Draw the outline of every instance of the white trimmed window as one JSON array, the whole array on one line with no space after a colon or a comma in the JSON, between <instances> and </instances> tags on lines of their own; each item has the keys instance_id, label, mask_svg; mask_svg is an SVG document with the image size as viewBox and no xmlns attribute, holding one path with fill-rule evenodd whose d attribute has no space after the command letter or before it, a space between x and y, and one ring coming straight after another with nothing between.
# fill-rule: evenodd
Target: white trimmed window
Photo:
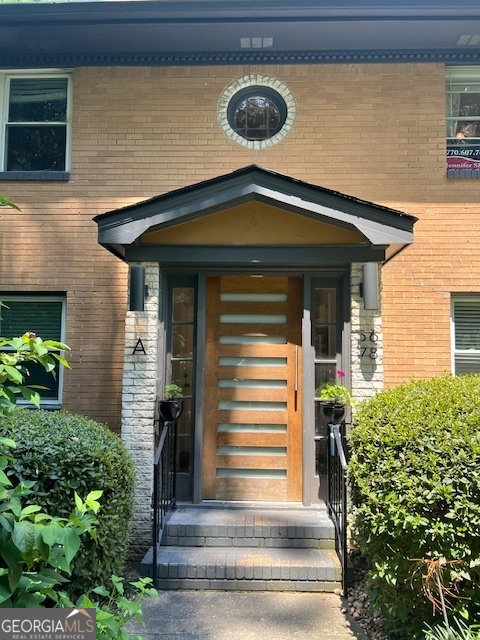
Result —
<instances>
[{"instance_id":1,"label":"white trimmed window","mask_svg":"<svg viewBox=\"0 0 480 640\"><path fill-rule=\"evenodd\" d=\"M480 172L480 66L471 66L469 67L451 67L446 69L447 121L447 170L452 171L469 171Z\"/></svg>"},{"instance_id":2,"label":"white trimmed window","mask_svg":"<svg viewBox=\"0 0 480 640\"><path fill-rule=\"evenodd\" d=\"M8 177L2 174L7 173L13 178L23 176L14 174L46 172L56 173L69 171L71 92L71 76L62 71L45 73L0 73L0 96L4 97L0 104L0 119L1 123L0 140L1 149L0 170L3 178Z\"/></svg>"},{"instance_id":3,"label":"white trimmed window","mask_svg":"<svg viewBox=\"0 0 480 640\"><path fill-rule=\"evenodd\" d=\"M453 363L453 371L455 375L470 373L480 373L480 295L476 296L462 297L452 297L452 329Z\"/></svg>"},{"instance_id":4,"label":"white trimmed window","mask_svg":"<svg viewBox=\"0 0 480 640\"><path fill-rule=\"evenodd\" d=\"M0 336L7 338L20 336L29 331L33 331L44 340L48 339L65 342L65 322L66 300L64 296L7 295L1 294L0 299L6 306L0 308ZM61 405L63 385L63 368L57 365L55 377L45 371L42 366L33 364L29 367L30 373L25 384L34 384L47 387L43 390L39 390L42 401L42 406L56 406Z\"/></svg>"}]
</instances>

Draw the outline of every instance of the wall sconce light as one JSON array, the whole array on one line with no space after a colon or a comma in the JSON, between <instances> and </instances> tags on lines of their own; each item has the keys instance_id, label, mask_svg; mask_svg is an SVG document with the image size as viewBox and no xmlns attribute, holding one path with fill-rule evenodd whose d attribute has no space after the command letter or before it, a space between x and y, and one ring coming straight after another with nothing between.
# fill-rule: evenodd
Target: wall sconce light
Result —
<instances>
[{"instance_id":1,"label":"wall sconce light","mask_svg":"<svg viewBox=\"0 0 480 640\"><path fill-rule=\"evenodd\" d=\"M366 263L362 266L362 274L363 280L360 284L360 294L363 298L364 302L364 309L369 310L379 310L380 306L379 297L379 276L378 263L374 262Z\"/></svg>"},{"instance_id":2,"label":"wall sconce light","mask_svg":"<svg viewBox=\"0 0 480 640\"><path fill-rule=\"evenodd\" d=\"M148 297L148 287L145 283L145 267L137 265L130 265L130 288L129 311L144 311L144 302L146 297Z\"/></svg>"}]
</instances>

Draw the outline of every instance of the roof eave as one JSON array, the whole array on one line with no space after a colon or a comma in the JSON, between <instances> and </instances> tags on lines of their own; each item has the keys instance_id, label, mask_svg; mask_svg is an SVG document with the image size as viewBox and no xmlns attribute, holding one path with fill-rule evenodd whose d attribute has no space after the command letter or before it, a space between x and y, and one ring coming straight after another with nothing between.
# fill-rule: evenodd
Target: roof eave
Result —
<instances>
[{"instance_id":1,"label":"roof eave","mask_svg":"<svg viewBox=\"0 0 480 640\"><path fill-rule=\"evenodd\" d=\"M252 165L238 171L133 205L95 217L98 227L98 241L106 247L130 246L138 242L144 234L184 223L255 200L332 225L360 232L372 246L404 246L413 242L413 228L416 218L407 214L312 185Z\"/></svg>"}]
</instances>

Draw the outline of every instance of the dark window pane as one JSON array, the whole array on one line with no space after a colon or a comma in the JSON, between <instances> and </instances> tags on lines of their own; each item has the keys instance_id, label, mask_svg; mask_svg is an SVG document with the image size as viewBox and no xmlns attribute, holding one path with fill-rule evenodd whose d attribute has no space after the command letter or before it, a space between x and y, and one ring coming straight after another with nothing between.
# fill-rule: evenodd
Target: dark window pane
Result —
<instances>
[{"instance_id":1,"label":"dark window pane","mask_svg":"<svg viewBox=\"0 0 480 640\"><path fill-rule=\"evenodd\" d=\"M472 122L462 121L457 124L455 136L457 140L465 140L471 138L478 137L480 133L480 129L477 133L478 124L480 124L476 122Z\"/></svg>"},{"instance_id":2,"label":"dark window pane","mask_svg":"<svg viewBox=\"0 0 480 640\"><path fill-rule=\"evenodd\" d=\"M322 408L322 402L316 400L315 405L315 436L318 438L328 439L328 431L329 433L328 424L328 419L324 412Z\"/></svg>"},{"instance_id":3,"label":"dark window pane","mask_svg":"<svg viewBox=\"0 0 480 640\"><path fill-rule=\"evenodd\" d=\"M285 122L287 111L286 106L281 96L274 91L266 90L267 95L253 94L245 95L245 92L239 92L246 97L238 99L238 101L233 100L229 115L229 123L233 130L247 140L266 140L272 137L279 132Z\"/></svg>"},{"instance_id":4,"label":"dark window pane","mask_svg":"<svg viewBox=\"0 0 480 640\"><path fill-rule=\"evenodd\" d=\"M65 171L66 144L66 126L15 126L9 125L7 129L7 171L35 171L50 170Z\"/></svg>"},{"instance_id":5,"label":"dark window pane","mask_svg":"<svg viewBox=\"0 0 480 640\"><path fill-rule=\"evenodd\" d=\"M235 110L233 118L233 127L235 131L247 139L252 139L262 140L270 138L278 132L282 125L280 110L276 103L270 98L262 96L251 96L240 102Z\"/></svg>"},{"instance_id":6,"label":"dark window pane","mask_svg":"<svg viewBox=\"0 0 480 640\"><path fill-rule=\"evenodd\" d=\"M190 435L191 431L191 419L192 415L191 406L192 403L191 398L185 398L183 401L183 411L177 423L177 430L178 434L183 435Z\"/></svg>"},{"instance_id":7,"label":"dark window pane","mask_svg":"<svg viewBox=\"0 0 480 640\"><path fill-rule=\"evenodd\" d=\"M3 303L7 306L0 308L0 334L4 337L11 337L20 336L28 331L32 331L44 339L61 340L61 319L62 303L59 301L44 301L32 302L8 300Z\"/></svg>"},{"instance_id":8,"label":"dark window pane","mask_svg":"<svg viewBox=\"0 0 480 640\"><path fill-rule=\"evenodd\" d=\"M323 439L321 440L315 440L315 476L327 476L327 453L328 439Z\"/></svg>"},{"instance_id":9,"label":"dark window pane","mask_svg":"<svg viewBox=\"0 0 480 640\"><path fill-rule=\"evenodd\" d=\"M194 318L194 289L192 288L179 287L173 289L173 322L193 322Z\"/></svg>"},{"instance_id":10,"label":"dark window pane","mask_svg":"<svg viewBox=\"0 0 480 640\"><path fill-rule=\"evenodd\" d=\"M170 325L168 333L169 339L169 350L171 355L166 372L166 379L182 388L183 397L183 412L176 424L176 431L178 435L175 465L179 481L177 485L177 498L183 500L191 500L192 482L191 474L193 465L192 446L194 427L193 413L194 375L194 364L195 346L194 342L195 330L196 296L194 283L195 277L173 277L169 285L169 305Z\"/></svg>"},{"instance_id":11,"label":"dark window pane","mask_svg":"<svg viewBox=\"0 0 480 640\"><path fill-rule=\"evenodd\" d=\"M336 352L336 327L334 326L323 325L319 326L318 325L314 327L315 335L315 358L335 358Z\"/></svg>"},{"instance_id":12,"label":"dark window pane","mask_svg":"<svg viewBox=\"0 0 480 640\"><path fill-rule=\"evenodd\" d=\"M177 472L186 473L190 472L190 462L191 456L190 452L191 448L191 441L190 437L185 437L179 436L177 442Z\"/></svg>"},{"instance_id":13,"label":"dark window pane","mask_svg":"<svg viewBox=\"0 0 480 640\"><path fill-rule=\"evenodd\" d=\"M335 323L336 319L336 303L335 297L336 289L315 289L315 322L319 324L322 323Z\"/></svg>"},{"instance_id":14,"label":"dark window pane","mask_svg":"<svg viewBox=\"0 0 480 640\"><path fill-rule=\"evenodd\" d=\"M183 357L193 357L193 324L183 325L178 324L173 326L173 337L172 356L180 358Z\"/></svg>"},{"instance_id":15,"label":"dark window pane","mask_svg":"<svg viewBox=\"0 0 480 640\"><path fill-rule=\"evenodd\" d=\"M458 112L451 115L457 115L461 117L480 116L480 93L458 93L458 102L454 106L458 106Z\"/></svg>"},{"instance_id":16,"label":"dark window pane","mask_svg":"<svg viewBox=\"0 0 480 640\"><path fill-rule=\"evenodd\" d=\"M25 377L25 385L29 386L32 385L38 385L46 388L43 389L37 389L42 399L57 399L59 386L58 380L59 372L59 364L55 368L55 376L48 372L39 364L30 363L26 366L30 374Z\"/></svg>"},{"instance_id":17,"label":"dark window pane","mask_svg":"<svg viewBox=\"0 0 480 640\"><path fill-rule=\"evenodd\" d=\"M464 354L460 355L458 353L455 357L455 374L480 373L480 354L471 354L473 355Z\"/></svg>"},{"instance_id":18,"label":"dark window pane","mask_svg":"<svg viewBox=\"0 0 480 640\"><path fill-rule=\"evenodd\" d=\"M67 78L34 78L30 79L12 79L10 83L9 112L8 122L65 122L67 111L67 88L68 82Z\"/></svg>"},{"instance_id":19,"label":"dark window pane","mask_svg":"<svg viewBox=\"0 0 480 640\"><path fill-rule=\"evenodd\" d=\"M315 389L323 385L324 383L329 382L335 383L336 379L336 363L315 363Z\"/></svg>"},{"instance_id":20,"label":"dark window pane","mask_svg":"<svg viewBox=\"0 0 480 640\"><path fill-rule=\"evenodd\" d=\"M470 349L480 350L480 300L468 300L462 301L458 300L454 302L455 338L455 349Z\"/></svg>"},{"instance_id":21,"label":"dark window pane","mask_svg":"<svg viewBox=\"0 0 480 640\"><path fill-rule=\"evenodd\" d=\"M184 395L191 395L192 391L192 378L193 364L191 360L187 361L179 360L172 360L172 383L176 384L182 388Z\"/></svg>"}]
</instances>

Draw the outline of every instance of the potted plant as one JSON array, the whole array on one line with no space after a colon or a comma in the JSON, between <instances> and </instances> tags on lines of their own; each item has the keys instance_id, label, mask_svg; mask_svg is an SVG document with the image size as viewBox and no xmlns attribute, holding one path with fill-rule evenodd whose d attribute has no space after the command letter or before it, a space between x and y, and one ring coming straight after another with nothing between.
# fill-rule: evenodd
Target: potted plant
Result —
<instances>
[{"instance_id":1,"label":"potted plant","mask_svg":"<svg viewBox=\"0 0 480 640\"><path fill-rule=\"evenodd\" d=\"M159 403L159 413L162 419L166 422L174 422L178 420L182 413L183 409L183 401L182 388L175 384L168 384L165 388L162 398Z\"/></svg>"},{"instance_id":2,"label":"potted plant","mask_svg":"<svg viewBox=\"0 0 480 640\"><path fill-rule=\"evenodd\" d=\"M347 405L353 405L353 399L349 390L339 382L327 382L316 389L316 395L319 396L322 402L322 411L328 423L339 424L344 419ZM337 376L341 379L345 377L344 371L337 371Z\"/></svg>"}]
</instances>

